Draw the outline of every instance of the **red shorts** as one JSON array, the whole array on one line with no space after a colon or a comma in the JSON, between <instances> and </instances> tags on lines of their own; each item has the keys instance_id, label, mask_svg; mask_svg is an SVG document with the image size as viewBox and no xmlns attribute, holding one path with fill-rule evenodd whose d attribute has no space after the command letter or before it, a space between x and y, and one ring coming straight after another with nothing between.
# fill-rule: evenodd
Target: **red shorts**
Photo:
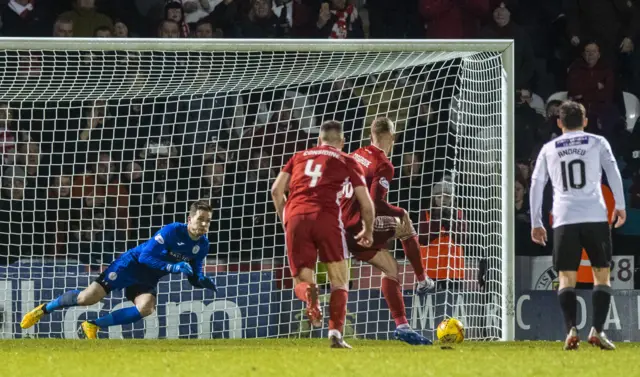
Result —
<instances>
[{"instance_id":1,"label":"red shorts","mask_svg":"<svg viewBox=\"0 0 640 377\"><path fill-rule=\"evenodd\" d=\"M395 238L395 234L397 225L397 221L394 217L386 216L376 217L374 224L373 242L370 247L361 246L354 238L362 229L361 223L348 229L347 232L347 244L352 255L358 260L366 262L373 258L378 251L388 248L389 241Z\"/></svg>"},{"instance_id":2,"label":"red shorts","mask_svg":"<svg viewBox=\"0 0 640 377\"><path fill-rule=\"evenodd\" d=\"M323 213L296 215L288 219L285 226L286 232L286 245L291 275L295 277L301 268L307 268L315 270L318 257L321 262L338 262L348 258L348 251L345 239L345 234L340 222L336 217Z\"/></svg>"}]
</instances>

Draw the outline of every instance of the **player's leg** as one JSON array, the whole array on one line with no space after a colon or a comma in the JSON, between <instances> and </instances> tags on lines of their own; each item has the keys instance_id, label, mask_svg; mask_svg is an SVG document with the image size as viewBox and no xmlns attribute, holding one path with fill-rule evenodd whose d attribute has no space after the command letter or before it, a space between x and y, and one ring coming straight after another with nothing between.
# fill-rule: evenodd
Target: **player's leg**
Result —
<instances>
[{"instance_id":1,"label":"player's leg","mask_svg":"<svg viewBox=\"0 0 640 377\"><path fill-rule=\"evenodd\" d=\"M26 314L21 321L20 326L25 329L34 326L45 315L57 310L75 306L87 306L92 305L98 302L107 295L108 292L98 282L92 282L88 287L81 291L79 290L72 290L68 291L49 302L38 306Z\"/></svg>"},{"instance_id":2,"label":"player's leg","mask_svg":"<svg viewBox=\"0 0 640 377\"><path fill-rule=\"evenodd\" d=\"M555 270L558 271L559 279L558 298L562 311L567 332L567 336L565 340L564 349L568 350L577 349L579 345L579 339L576 326L577 322L577 301L575 289L577 277L577 272L580 262L582 250L580 241L579 224L570 224L554 228L553 235L554 239L553 262Z\"/></svg>"},{"instance_id":3,"label":"player's leg","mask_svg":"<svg viewBox=\"0 0 640 377\"><path fill-rule=\"evenodd\" d=\"M409 325L406 316L406 310L403 296L398 276L398 263L388 250L383 250L378 251L372 258L367 261L371 265L383 273L381 288L382 292L396 326L394 336L398 339L413 345L430 345L431 341L414 331Z\"/></svg>"},{"instance_id":4,"label":"player's leg","mask_svg":"<svg viewBox=\"0 0 640 377\"><path fill-rule=\"evenodd\" d=\"M426 275L422 261L418 236L411 221L404 224L401 224L399 220L394 218L396 220L395 231L395 237L401 241L404 253L414 270L417 282L416 294L423 295L427 293L435 287L435 282L428 277Z\"/></svg>"},{"instance_id":5,"label":"player's leg","mask_svg":"<svg viewBox=\"0 0 640 377\"><path fill-rule=\"evenodd\" d=\"M320 261L327 264L327 273L331 288L331 292L329 302L329 311L330 315L329 326L329 337L332 348L352 348L343 340L344 325L346 317L349 285L349 267L346 260L349 256L346 237L341 221L331 215L322 213L318 215L318 223L323 225L312 228L312 234L314 243L317 249Z\"/></svg>"},{"instance_id":6,"label":"player's leg","mask_svg":"<svg viewBox=\"0 0 640 377\"><path fill-rule=\"evenodd\" d=\"M343 340L344 324L346 317L348 296L349 278L348 262L344 259L340 261L327 263L327 272L331 287L331 291L329 305L330 316L329 325L329 336L332 348L352 348Z\"/></svg>"},{"instance_id":7,"label":"player's leg","mask_svg":"<svg viewBox=\"0 0 640 377\"><path fill-rule=\"evenodd\" d=\"M122 325L136 322L141 319L155 313L157 292L154 287L143 285L133 285L125 289L125 297L134 303L134 306L124 308L116 310L94 320L87 321L83 322L81 327L86 338L89 339L96 339L98 330L113 326Z\"/></svg>"},{"instance_id":8,"label":"player's leg","mask_svg":"<svg viewBox=\"0 0 640 377\"><path fill-rule=\"evenodd\" d=\"M610 270L612 262L612 247L609 223L603 222L601 223L593 223L583 224L581 231L584 246L591 263L594 279L594 285L592 293L593 317L593 321L588 340L590 344L594 345L606 350L614 350L615 346L608 338L603 331L603 327L610 308L612 290L610 284Z\"/></svg>"},{"instance_id":9,"label":"player's leg","mask_svg":"<svg viewBox=\"0 0 640 377\"><path fill-rule=\"evenodd\" d=\"M288 257L290 271L294 281L294 292L297 298L306 303L306 314L312 327L320 327L322 324L322 314L319 304L319 295L318 288L315 282L315 266L317 259L317 254L316 247L312 240L311 229L315 223L311 219L307 219L306 216L295 216L287 221L285 239Z\"/></svg>"}]
</instances>

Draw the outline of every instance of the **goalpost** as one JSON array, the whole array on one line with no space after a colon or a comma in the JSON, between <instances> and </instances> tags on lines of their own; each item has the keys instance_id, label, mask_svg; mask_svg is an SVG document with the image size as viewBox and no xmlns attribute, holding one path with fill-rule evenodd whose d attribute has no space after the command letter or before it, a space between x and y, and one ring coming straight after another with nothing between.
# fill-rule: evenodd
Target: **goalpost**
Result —
<instances>
[{"instance_id":1,"label":"goalpost","mask_svg":"<svg viewBox=\"0 0 640 377\"><path fill-rule=\"evenodd\" d=\"M469 340L514 340L513 117L513 42L501 40L364 40L273 40L47 39L1 38L0 45L0 132L3 136L0 207L0 338L49 337L75 338L79 322L131 304L118 292L90 308L75 308L50 315L32 329L20 330L19 320L29 309L70 289L83 289L120 253L152 236L163 224L185 221L190 201L209 198L214 207L206 272L217 277L218 295L194 289L181 277L169 276L158 284L158 312L138 323L98 335L113 338L228 338L326 336L326 328L310 331L302 316L302 306L292 295L282 231L270 199L269 188L282 165L294 152L315 144L320 123L333 118L344 123L348 153L369 142L368 126L378 115L394 119L399 132L391 158L397 172L390 188L389 201L408 210L420 235L427 273L438 280L436 292L423 298L413 296L414 275L397 244L389 247L397 256L410 324L429 337L440 320L454 315L464 322ZM388 339L394 327L380 291L380 274L352 259L346 336ZM319 283L325 279L319 264Z\"/></svg>"}]
</instances>

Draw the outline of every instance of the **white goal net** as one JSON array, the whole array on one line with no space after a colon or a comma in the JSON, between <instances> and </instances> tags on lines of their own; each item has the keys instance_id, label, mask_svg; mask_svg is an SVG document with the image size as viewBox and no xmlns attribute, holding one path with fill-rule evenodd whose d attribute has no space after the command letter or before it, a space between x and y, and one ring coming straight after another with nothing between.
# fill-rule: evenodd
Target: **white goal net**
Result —
<instances>
[{"instance_id":1,"label":"white goal net","mask_svg":"<svg viewBox=\"0 0 640 377\"><path fill-rule=\"evenodd\" d=\"M83 289L122 252L146 240L164 224L186 221L188 205L198 199L209 199L215 209L209 236L211 247L205 270L218 282L218 294L193 288L177 274L163 279L158 286L158 311L134 325L112 328L98 336L114 338L229 338L326 336L326 329L309 330L292 290L282 233L268 191L280 168L294 152L315 145L320 123L334 119L344 123L348 153L369 142L369 125L376 116L390 116L399 130L391 159L396 169L389 196L390 202L408 210L418 231L427 274L437 280L437 291L422 299L413 295L414 276L398 242L391 249L398 259L409 323L429 337L441 319L454 315L466 325L468 338L488 340L512 338L513 300L509 231L512 177L507 110L509 43L495 41L435 43L425 41L381 42L278 41L44 40L0 39L0 132L2 138L2 187L0 199L0 337L75 337L79 322L131 304L117 291L97 305L55 312L27 331L19 327L20 318L32 308L70 289ZM352 264L346 335L387 340L395 327L380 291L380 273L354 260ZM319 265L319 283L327 281Z\"/></svg>"}]
</instances>

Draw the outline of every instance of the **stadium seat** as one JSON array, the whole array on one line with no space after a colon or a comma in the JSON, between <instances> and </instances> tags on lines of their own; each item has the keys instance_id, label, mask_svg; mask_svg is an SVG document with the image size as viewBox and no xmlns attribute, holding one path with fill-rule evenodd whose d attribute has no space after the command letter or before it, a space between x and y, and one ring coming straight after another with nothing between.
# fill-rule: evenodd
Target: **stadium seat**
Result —
<instances>
[{"instance_id":1,"label":"stadium seat","mask_svg":"<svg viewBox=\"0 0 640 377\"><path fill-rule=\"evenodd\" d=\"M636 123L638 116L640 116L640 101L634 94L627 92L623 92L623 97L626 111L626 115L627 131L632 132Z\"/></svg>"},{"instance_id":2,"label":"stadium seat","mask_svg":"<svg viewBox=\"0 0 640 377\"><path fill-rule=\"evenodd\" d=\"M568 91L561 91L561 92L557 92L548 97L547 101L546 102L547 104L552 101L554 100L565 101L567 98Z\"/></svg>"}]
</instances>

